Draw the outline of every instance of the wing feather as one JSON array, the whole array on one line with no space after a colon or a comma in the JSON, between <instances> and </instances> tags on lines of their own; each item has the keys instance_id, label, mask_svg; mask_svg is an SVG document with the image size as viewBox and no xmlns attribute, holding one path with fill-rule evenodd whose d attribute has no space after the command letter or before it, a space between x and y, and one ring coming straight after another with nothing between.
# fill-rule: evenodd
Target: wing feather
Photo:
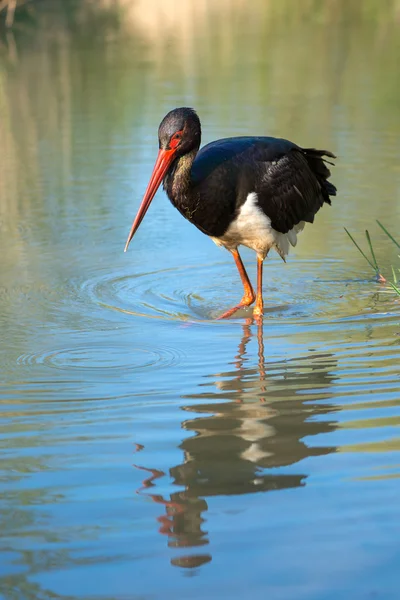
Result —
<instances>
[{"instance_id":1,"label":"wing feather","mask_svg":"<svg viewBox=\"0 0 400 600\"><path fill-rule=\"evenodd\" d=\"M259 180L257 192L259 205L271 221L272 228L281 233L287 233L302 221L313 223L316 214L325 202L330 203L329 194L336 193L336 188L324 179L331 174L324 164L324 172L320 174L312 169L305 153L297 149L282 156L279 160L264 164L264 175ZM318 159L323 164L322 158Z\"/></svg>"},{"instance_id":2,"label":"wing feather","mask_svg":"<svg viewBox=\"0 0 400 600\"><path fill-rule=\"evenodd\" d=\"M199 207L196 214L195 224L210 235L219 236L225 231L250 193L256 192L259 206L271 221L271 225L277 232L286 234L301 222L313 222L315 215L325 202L330 204L330 196L336 195L336 188L328 179L330 173L323 156L335 157L332 153L309 148L304 149L285 139L268 137L239 137L218 140L205 146L198 152L191 169L191 178L195 193L199 195Z\"/></svg>"}]
</instances>

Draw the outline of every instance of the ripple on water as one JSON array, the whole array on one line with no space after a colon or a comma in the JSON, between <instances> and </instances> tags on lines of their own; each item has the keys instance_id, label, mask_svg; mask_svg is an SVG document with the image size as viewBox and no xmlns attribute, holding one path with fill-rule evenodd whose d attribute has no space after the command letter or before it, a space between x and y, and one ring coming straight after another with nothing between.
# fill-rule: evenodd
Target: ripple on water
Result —
<instances>
[{"instance_id":1,"label":"ripple on water","mask_svg":"<svg viewBox=\"0 0 400 600\"><path fill-rule=\"evenodd\" d=\"M149 317L170 320L202 320L212 318L207 304L204 283L210 281L210 272L216 269L217 264L196 267L196 282L194 286L190 273L190 267L168 269L143 273L134 273L115 275L115 273L105 273L83 283L81 287L81 293L100 307L125 313L135 316ZM189 278L185 279L185 271L189 274ZM181 288L187 284L186 289Z\"/></svg>"},{"instance_id":2,"label":"ripple on water","mask_svg":"<svg viewBox=\"0 0 400 600\"><path fill-rule=\"evenodd\" d=\"M17 365L43 365L53 369L66 370L76 370L96 373L118 371L126 372L131 371L142 371L159 369L176 365L181 361L182 353L172 347L142 346L131 345L127 342L118 346L93 344L20 355L17 360Z\"/></svg>"},{"instance_id":3,"label":"ripple on water","mask_svg":"<svg viewBox=\"0 0 400 600\"><path fill-rule=\"evenodd\" d=\"M228 261L192 266L186 266L141 273L125 272L104 272L80 284L78 292L86 303L136 316L173 320L211 320L239 301L242 290L236 271ZM374 283L370 281L361 282L357 278L349 279L347 268L340 263L323 260L296 260L286 265L275 260L266 263L264 279L265 318L281 319L287 322L301 322L305 319L313 323L320 319L356 316L374 307L376 303ZM234 314L234 319L250 316L253 310L246 309ZM249 274L255 284L255 274L250 263Z\"/></svg>"}]
</instances>

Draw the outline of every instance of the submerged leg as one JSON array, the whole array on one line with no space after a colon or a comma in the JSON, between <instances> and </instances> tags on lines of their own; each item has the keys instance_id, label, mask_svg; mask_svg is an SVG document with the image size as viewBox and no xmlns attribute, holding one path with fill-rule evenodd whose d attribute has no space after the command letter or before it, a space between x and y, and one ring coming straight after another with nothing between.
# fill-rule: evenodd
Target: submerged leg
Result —
<instances>
[{"instance_id":1,"label":"submerged leg","mask_svg":"<svg viewBox=\"0 0 400 600\"><path fill-rule=\"evenodd\" d=\"M263 258L257 256L257 287L256 304L254 309L253 314L256 317L263 315L263 300L262 289L263 267Z\"/></svg>"},{"instance_id":2,"label":"submerged leg","mask_svg":"<svg viewBox=\"0 0 400 600\"><path fill-rule=\"evenodd\" d=\"M241 278L244 288L244 295L242 299L238 305L230 309L218 318L220 319L227 318L233 314L241 308L251 305L255 299L255 295L251 284L244 266L239 253L238 250L231 251L233 256Z\"/></svg>"}]
</instances>

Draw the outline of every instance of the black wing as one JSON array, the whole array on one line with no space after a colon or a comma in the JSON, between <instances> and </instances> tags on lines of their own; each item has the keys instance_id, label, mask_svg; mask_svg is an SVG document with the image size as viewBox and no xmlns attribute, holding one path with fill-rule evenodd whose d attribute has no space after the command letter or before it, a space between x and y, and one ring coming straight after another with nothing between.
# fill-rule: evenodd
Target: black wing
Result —
<instances>
[{"instance_id":1,"label":"black wing","mask_svg":"<svg viewBox=\"0 0 400 600\"><path fill-rule=\"evenodd\" d=\"M330 196L336 196L336 187L327 180L331 174L322 157L327 156L334 158L333 154L328 151L321 151L313 149L305 149L295 148L277 160L264 163L263 167L257 167L264 171L261 177L257 179L256 191L259 205L271 220L271 224L274 229L282 233L286 233L301 221L312 223L316 214L324 203L331 204Z\"/></svg>"},{"instance_id":2,"label":"black wing","mask_svg":"<svg viewBox=\"0 0 400 600\"><path fill-rule=\"evenodd\" d=\"M288 140L269 137L239 137L218 140L203 147L197 155L191 169L191 177L194 189L198 190L201 201L194 222L198 227L210 235L221 236L240 207L246 200L249 193L256 191L260 207L270 219L273 228L284 234L301 221L313 222L315 214L325 202L330 203L330 197L336 194L336 188L327 180L331 173L323 160L324 156L335 157L331 152L312 149L303 149Z\"/></svg>"},{"instance_id":3,"label":"black wing","mask_svg":"<svg viewBox=\"0 0 400 600\"><path fill-rule=\"evenodd\" d=\"M298 147L290 141L284 139L269 137L256 137L236 137L221 139L210 143L200 149L195 159L191 169L191 174L192 182L196 185L200 184L213 173L216 169L229 161L253 158L257 161L272 161L282 156L290 150Z\"/></svg>"}]
</instances>

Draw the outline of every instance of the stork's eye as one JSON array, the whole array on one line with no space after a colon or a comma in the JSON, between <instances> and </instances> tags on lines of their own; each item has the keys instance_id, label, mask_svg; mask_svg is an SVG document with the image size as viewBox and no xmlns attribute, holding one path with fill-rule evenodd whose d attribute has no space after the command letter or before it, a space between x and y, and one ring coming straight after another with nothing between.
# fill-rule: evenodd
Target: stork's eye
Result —
<instances>
[{"instance_id":1,"label":"stork's eye","mask_svg":"<svg viewBox=\"0 0 400 600\"><path fill-rule=\"evenodd\" d=\"M178 131L174 133L170 139L170 143L169 144L171 148L176 148L180 142L182 137L182 131Z\"/></svg>"}]
</instances>

